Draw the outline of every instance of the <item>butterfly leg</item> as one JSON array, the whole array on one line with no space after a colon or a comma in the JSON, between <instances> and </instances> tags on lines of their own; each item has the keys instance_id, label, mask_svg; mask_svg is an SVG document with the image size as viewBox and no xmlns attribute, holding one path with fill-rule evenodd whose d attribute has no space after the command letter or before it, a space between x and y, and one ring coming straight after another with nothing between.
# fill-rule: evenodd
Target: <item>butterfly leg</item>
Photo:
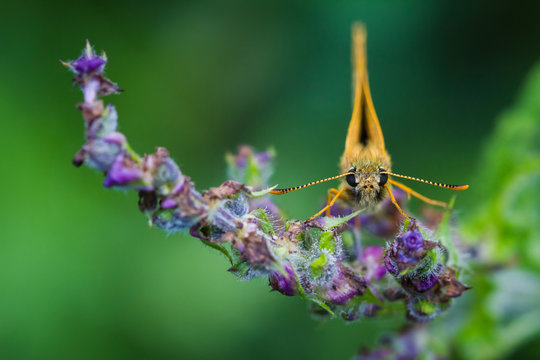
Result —
<instances>
[{"instance_id":1,"label":"butterfly leg","mask_svg":"<svg viewBox=\"0 0 540 360\"><path fill-rule=\"evenodd\" d=\"M334 194L338 193L339 191L338 189L332 188L328 190L328 194L327 205L330 204L333 198ZM331 207L328 207L326 210L326 216L330 216L330 213Z\"/></svg>"},{"instance_id":2,"label":"butterfly leg","mask_svg":"<svg viewBox=\"0 0 540 360\"><path fill-rule=\"evenodd\" d=\"M346 189L346 187L344 187L336 193L332 199L324 208L314 215L307 220L308 221L312 220L316 218L323 213L328 209L332 208L331 207L339 197Z\"/></svg>"},{"instance_id":3,"label":"butterfly leg","mask_svg":"<svg viewBox=\"0 0 540 360\"><path fill-rule=\"evenodd\" d=\"M387 189L392 202L396 207L401 214L406 218L410 219L414 219L403 212L403 211L397 202L392 192L392 190L391 186L387 183L386 182L385 186Z\"/></svg>"},{"instance_id":4,"label":"butterfly leg","mask_svg":"<svg viewBox=\"0 0 540 360\"><path fill-rule=\"evenodd\" d=\"M387 181L400 188L409 194L425 202L430 204L447 208L449 206L444 202L443 202L431 199L424 196L413 190L407 186L402 184L399 182L392 179L390 179Z\"/></svg>"}]
</instances>

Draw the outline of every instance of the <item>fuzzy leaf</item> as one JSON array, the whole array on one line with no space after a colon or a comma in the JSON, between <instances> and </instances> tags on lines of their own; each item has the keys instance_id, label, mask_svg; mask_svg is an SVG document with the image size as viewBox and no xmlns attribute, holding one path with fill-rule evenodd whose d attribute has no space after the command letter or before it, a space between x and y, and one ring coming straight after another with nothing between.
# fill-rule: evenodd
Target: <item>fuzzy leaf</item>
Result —
<instances>
[{"instance_id":1,"label":"fuzzy leaf","mask_svg":"<svg viewBox=\"0 0 540 360\"><path fill-rule=\"evenodd\" d=\"M275 232L271 222L270 221L266 213L263 209L259 208L252 210L251 214L257 218L260 227L263 232L268 235L275 235Z\"/></svg>"},{"instance_id":2,"label":"fuzzy leaf","mask_svg":"<svg viewBox=\"0 0 540 360\"><path fill-rule=\"evenodd\" d=\"M217 250L227 257L231 264L232 266L234 262L232 257L227 250L222 245L209 241L202 239L201 238L201 242L206 245L212 248Z\"/></svg>"},{"instance_id":3,"label":"fuzzy leaf","mask_svg":"<svg viewBox=\"0 0 540 360\"><path fill-rule=\"evenodd\" d=\"M320 236L319 247L320 249L327 250L334 253L336 245L334 239L334 234L331 232L322 232Z\"/></svg>"},{"instance_id":4,"label":"fuzzy leaf","mask_svg":"<svg viewBox=\"0 0 540 360\"><path fill-rule=\"evenodd\" d=\"M341 217L324 217L322 218L323 222L323 228L324 230L328 230L334 228L343 224L355 217L357 216L365 210L361 209L354 212L347 216Z\"/></svg>"},{"instance_id":5,"label":"fuzzy leaf","mask_svg":"<svg viewBox=\"0 0 540 360\"><path fill-rule=\"evenodd\" d=\"M248 188L250 191L248 195L251 197L259 197L270 193L270 191L274 189L279 185L274 185L274 186L264 189L256 191L253 191L249 186Z\"/></svg>"},{"instance_id":6,"label":"fuzzy leaf","mask_svg":"<svg viewBox=\"0 0 540 360\"><path fill-rule=\"evenodd\" d=\"M326 255L327 254L323 253L321 255L310 263L311 270L313 278L317 279L318 278L322 275L324 268L327 264L327 260Z\"/></svg>"}]
</instances>

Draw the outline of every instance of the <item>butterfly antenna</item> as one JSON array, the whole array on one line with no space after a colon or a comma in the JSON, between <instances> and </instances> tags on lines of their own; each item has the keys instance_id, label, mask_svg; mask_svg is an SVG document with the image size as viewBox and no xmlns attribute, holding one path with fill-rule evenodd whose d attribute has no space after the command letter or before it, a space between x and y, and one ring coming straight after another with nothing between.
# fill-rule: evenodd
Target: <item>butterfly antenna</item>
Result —
<instances>
[{"instance_id":1,"label":"butterfly antenna","mask_svg":"<svg viewBox=\"0 0 540 360\"><path fill-rule=\"evenodd\" d=\"M386 174L392 176L420 182L444 188L458 191L465 190L469 188L469 185L455 185L439 183L414 177L397 174L388 172L381 172L381 174Z\"/></svg>"},{"instance_id":2,"label":"butterfly antenna","mask_svg":"<svg viewBox=\"0 0 540 360\"><path fill-rule=\"evenodd\" d=\"M288 188L279 189L275 189L270 191L271 194L279 195L284 194L298 190L314 185L336 179L352 174L354 174L354 172L350 172L346 173L331 177L315 181L299 186Z\"/></svg>"}]
</instances>

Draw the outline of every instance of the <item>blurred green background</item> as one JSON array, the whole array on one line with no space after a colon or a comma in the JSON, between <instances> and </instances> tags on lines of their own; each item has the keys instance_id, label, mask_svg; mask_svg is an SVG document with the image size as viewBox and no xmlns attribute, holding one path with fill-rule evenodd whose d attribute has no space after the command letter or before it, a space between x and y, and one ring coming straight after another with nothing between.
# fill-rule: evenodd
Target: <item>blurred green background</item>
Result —
<instances>
[{"instance_id":1,"label":"blurred green background","mask_svg":"<svg viewBox=\"0 0 540 360\"><path fill-rule=\"evenodd\" d=\"M0 259L0 359L78 358L205 359L276 358L349 359L362 345L372 345L382 333L400 328L401 321L367 319L349 326L337 320L321 323L309 318L304 301L270 292L265 280L239 282L226 272L227 260L186 235L169 236L149 228L136 207L136 195L104 190L101 174L71 166L71 158L83 143L83 121L75 106L81 99L81 92L71 85L71 76L57 61L77 58L86 38L109 55L108 76L126 90L122 95L105 98L117 107L121 129L139 153L152 152L155 146L165 146L201 190L225 180L224 153L245 142L261 149L273 145L278 154L273 182L290 186L335 174L350 115L350 24L361 19L368 27L368 64L373 97L396 172L452 183L471 183L471 190L458 196L457 207L462 218L476 202L482 184L473 182L483 145L492 131L497 115L512 104L529 71L540 58L540 3L532 1L518 5L509 1L452 2L312 1L150 2L146 1L42 2L35 0L0 3L0 148L3 154ZM278 203L296 219L311 216L326 194L325 185L277 199ZM451 194L419 185L418 190L444 201ZM540 342L525 343L522 354L534 354Z\"/></svg>"}]
</instances>

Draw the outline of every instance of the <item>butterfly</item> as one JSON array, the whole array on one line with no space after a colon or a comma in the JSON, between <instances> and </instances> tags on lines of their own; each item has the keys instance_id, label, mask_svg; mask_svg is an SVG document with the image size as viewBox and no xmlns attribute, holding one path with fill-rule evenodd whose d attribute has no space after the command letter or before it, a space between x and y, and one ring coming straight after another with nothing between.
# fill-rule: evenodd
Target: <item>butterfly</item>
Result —
<instances>
[{"instance_id":1,"label":"butterfly","mask_svg":"<svg viewBox=\"0 0 540 360\"><path fill-rule=\"evenodd\" d=\"M393 178L402 178L416 181L452 190L466 190L469 185L450 185L398 174L392 172L392 164L390 156L386 149L382 130L374 107L369 85L367 70L366 41L367 36L365 26L361 23L354 23L352 29L353 61L353 81L354 91L353 110L347 133L344 152L340 160L341 173L335 176L311 182L304 185L288 188L270 190L271 194L280 195L332 180L341 178L342 182L338 189L333 188L329 190L327 205L308 220L312 220L325 212L329 213L330 209L338 199L353 209L373 209L384 199L389 196L392 202L405 217L410 218L399 206L392 192L392 186L396 186L411 195L429 204L446 207L446 203L428 198Z\"/></svg>"}]
</instances>

